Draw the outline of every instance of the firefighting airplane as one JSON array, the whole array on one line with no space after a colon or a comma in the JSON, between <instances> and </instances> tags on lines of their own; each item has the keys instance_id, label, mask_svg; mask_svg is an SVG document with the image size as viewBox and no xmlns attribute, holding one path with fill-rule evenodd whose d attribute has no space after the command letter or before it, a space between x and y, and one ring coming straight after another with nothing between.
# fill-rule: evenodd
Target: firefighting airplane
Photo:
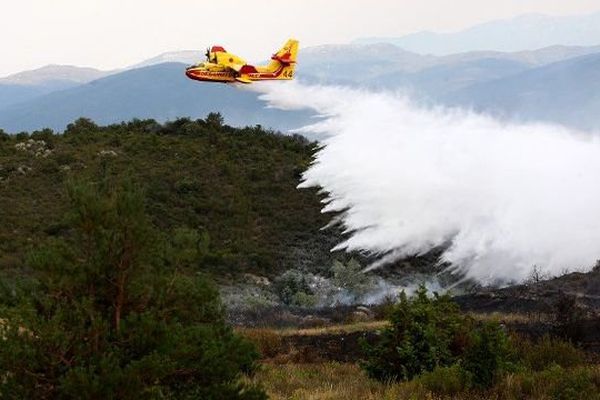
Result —
<instances>
[{"instance_id":1,"label":"firefighting airplane","mask_svg":"<svg viewBox=\"0 0 600 400\"><path fill-rule=\"evenodd\" d=\"M266 80L293 80L298 50L298 40L289 39L286 43L280 50L271 57L271 62L265 66L255 66L249 65L242 59L230 53L227 53L223 47L219 46L214 46L206 52L207 61L186 68L186 75L191 79L200 81L219 82L229 83L232 82L239 82L247 84L257 81Z\"/></svg>"}]
</instances>

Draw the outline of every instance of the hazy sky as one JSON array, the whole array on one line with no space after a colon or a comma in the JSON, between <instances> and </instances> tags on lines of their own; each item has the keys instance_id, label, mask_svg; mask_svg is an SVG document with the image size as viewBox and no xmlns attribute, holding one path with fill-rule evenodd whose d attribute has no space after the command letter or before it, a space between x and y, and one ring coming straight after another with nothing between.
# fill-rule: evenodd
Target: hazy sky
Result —
<instances>
[{"instance_id":1,"label":"hazy sky","mask_svg":"<svg viewBox=\"0 0 600 400\"><path fill-rule=\"evenodd\" d=\"M458 30L480 22L534 12L556 15L582 14L600 10L599 0L294 0L213 0L3 0L0 13L0 76L49 64L70 64L108 69L126 66L166 51L204 48L211 44L218 43L251 60L263 59L277 48L290 36L296 37L305 46L327 43L340 43L367 36L397 36L421 30L448 31Z\"/></svg>"}]
</instances>

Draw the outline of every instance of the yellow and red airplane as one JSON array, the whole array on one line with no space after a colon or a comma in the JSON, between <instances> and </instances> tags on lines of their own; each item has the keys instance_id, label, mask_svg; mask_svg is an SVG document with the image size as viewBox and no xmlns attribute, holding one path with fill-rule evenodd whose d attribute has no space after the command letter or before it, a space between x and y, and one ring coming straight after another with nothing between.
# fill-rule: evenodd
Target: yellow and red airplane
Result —
<instances>
[{"instance_id":1,"label":"yellow and red airplane","mask_svg":"<svg viewBox=\"0 0 600 400\"><path fill-rule=\"evenodd\" d=\"M271 57L271 62L265 66L255 66L249 65L242 59L230 53L226 52L224 48L220 46L214 46L206 52L207 61L186 68L186 75L191 79L200 81L219 82L229 83L232 82L251 83L255 81L270 80L290 80L294 78L295 67L297 58L298 48L298 40L289 39L286 43L280 50Z\"/></svg>"}]
</instances>

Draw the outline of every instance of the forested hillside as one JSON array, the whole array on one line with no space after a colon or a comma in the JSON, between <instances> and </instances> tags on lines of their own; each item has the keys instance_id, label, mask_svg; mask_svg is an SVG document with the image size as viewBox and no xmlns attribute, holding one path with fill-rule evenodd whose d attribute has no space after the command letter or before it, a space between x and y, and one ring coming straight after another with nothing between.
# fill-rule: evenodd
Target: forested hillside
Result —
<instances>
[{"instance_id":1,"label":"forested hillside","mask_svg":"<svg viewBox=\"0 0 600 400\"><path fill-rule=\"evenodd\" d=\"M320 230L329 220L320 213L319 197L313 190L297 190L301 174L310 163L315 144L299 136L286 136L265 130L259 126L237 129L224 125L220 114L211 114L204 120L181 119L162 125L152 120L140 120L102 127L89 120L81 119L69 125L63 135L48 130L14 136L0 135L0 270L24 271L26 253L46 238L68 234L63 216L68 207L65 183L76 178L87 177L96 179L104 174L126 176L144 188L147 210L156 226L164 232L173 233L182 228L195 230L205 251L202 264L218 278L250 271L272 277L290 268L317 269L331 263L329 250L336 239L332 234Z\"/></svg>"}]
</instances>

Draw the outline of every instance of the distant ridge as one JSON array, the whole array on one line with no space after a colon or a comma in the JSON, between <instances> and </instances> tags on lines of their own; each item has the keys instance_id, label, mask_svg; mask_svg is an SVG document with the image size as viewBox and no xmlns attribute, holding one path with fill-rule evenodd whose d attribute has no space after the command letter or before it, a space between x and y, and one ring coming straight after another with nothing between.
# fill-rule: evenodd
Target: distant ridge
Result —
<instances>
[{"instance_id":1,"label":"distant ridge","mask_svg":"<svg viewBox=\"0 0 600 400\"><path fill-rule=\"evenodd\" d=\"M60 65L50 65L33 70L26 71L11 75L0 79L0 109L16 104L27 101L55 91L62 90L78 86L96 79L106 76L108 72L95 69L72 66Z\"/></svg>"},{"instance_id":2,"label":"distant ridge","mask_svg":"<svg viewBox=\"0 0 600 400\"><path fill-rule=\"evenodd\" d=\"M0 85L37 85L55 81L69 82L75 84L86 83L107 75L111 72L85 67L80 67L68 65L48 65L37 69L20 72L0 79Z\"/></svg>"},{"instance_id":3,"label":"distant ridge","mask_svg":"<svg viewBox=\"0 0 600 400\"><path fill-rule=\"evenodd\" d=\"M166 52L159 55L130 66L124 69L141 68L154 65L171 62L184 63L182 64L190 65L196 63L204 57L204 52L200 50L186 50L182 51L178 51Z\"/></svg>"},{"instance_id":4,"label":"distant ridge","mask_svg":"<svg viewBox=\"0 0 600 400\"><path fill-rule=\"evenodd\" d=\"M410 51L422 54L445 55L473 51L490 50L512 52L537 49L554 45L579 46L591 46L600 45L600 11L592 14L571 16L551 16L536 14L527 14L511 19L498 20L480 24L458 32L450 33L420 32L399 37L378 37L357 39L356 43L367 44L383 42L393 44Z\"/></svg>"},{"instance_id":5,"label":"distant ridge","mask_svg":"<svg viewBox=\"0 0 600 400\"><path fill-rule=\"evenodd\" d=\"M548 121L586 130L593 130L600 133L600 53L597 53L563 61L524 71L517 74L486 82L476 84L448 94L443 99L447 104L464 106L505 118L528 121Z\"/></svg>"},{"instance_id":6,"label":"distant ridge","mask_svg":"<svg viewBox=\"0 0 600 400\"><path fill-rule=\"evenodd\" d=\"M336 84L373 90L391 90L409 94L415 100L427 105L434 104L467 106L504 117L556 122L582 129L600 129L600 91L598 87L600 66L592 62L600 52L600 46L552 46L536 50L516 52L481 51L440 56L424 55L408 51L391 44L344 44L319 46L303 49L299 59L298 80L305 83L331 85ZM256 94L218 84L199 84L187 80L183 73L185 66L202 58L202 52L184 51L162 54L122 70L100 71L73 70L76 76L81 73L80 83L67 73L71 67L48 68L38 75L38 84L0 84L0 128L10 132L28 131L48 127L60 131L69 123L82 116L89 117L102 124L116 123L134 118L152 118L163 121L183 116L202 118L209 112L216 111L223 113L228 123L235 126L259 124L284 131L310 122L308 112L288 112L266 109ZM184 63L165 63L160 61L178 59ZM98 74L108 74L92 81L84 82ZM518 104L521 108L519 113L513 108ZM61 75L72 80L60 80ZM528 96L526 90L535 93ZM29 73L17 74L26 77Z\"/></svg>"}]
</instances>

